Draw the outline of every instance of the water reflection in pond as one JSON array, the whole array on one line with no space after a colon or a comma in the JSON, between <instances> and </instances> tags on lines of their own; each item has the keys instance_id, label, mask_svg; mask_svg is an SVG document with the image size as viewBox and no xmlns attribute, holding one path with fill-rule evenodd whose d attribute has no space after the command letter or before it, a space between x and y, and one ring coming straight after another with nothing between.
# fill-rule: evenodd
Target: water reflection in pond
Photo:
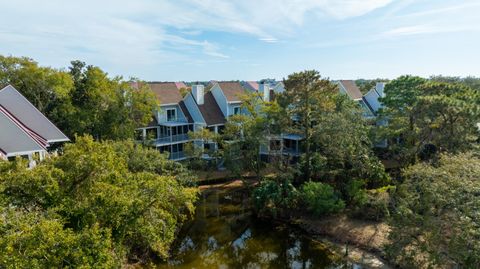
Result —
<instances>
[{"instance_id":1,"label":"water reflection in pond","mask_svg":"<svg viewBox=\"0 0 480 269\"><path fill-rule=\"evenodd\" d=\"M336 268L333 260L337 259L322 244L308 239L296 230L283 225L275 225L252 218L251 212L248 208L248 201L245 193L241 191L214 191L202 194L201 199L197 206L195 219L185 225L179 236L179 240L175 246L171 259L167 263L158 265L158 268L195 268L199 269L208 268L276 268Z\"/></svg>"}]
</instances>

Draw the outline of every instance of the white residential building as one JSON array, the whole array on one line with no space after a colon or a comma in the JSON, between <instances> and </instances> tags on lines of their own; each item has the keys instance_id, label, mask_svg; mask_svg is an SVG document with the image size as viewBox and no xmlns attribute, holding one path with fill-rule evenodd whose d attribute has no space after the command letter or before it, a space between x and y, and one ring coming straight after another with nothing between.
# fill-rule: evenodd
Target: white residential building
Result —
<instances>
[{"instance_id":1,"label":"white residential building","mask_svg":"<svg viewBox=\"0 0 480 269\"><path fill-rule=\"evenodd\" d=\"M21 156L29 159L31 167L35 164L35 156L41 161L48 153L48 151L52 144L66 142L70 140L47 118L20 93L12 86L10 85L0 90L0 159L10 159L17 156Z\"/></svg>"}]
</instances>

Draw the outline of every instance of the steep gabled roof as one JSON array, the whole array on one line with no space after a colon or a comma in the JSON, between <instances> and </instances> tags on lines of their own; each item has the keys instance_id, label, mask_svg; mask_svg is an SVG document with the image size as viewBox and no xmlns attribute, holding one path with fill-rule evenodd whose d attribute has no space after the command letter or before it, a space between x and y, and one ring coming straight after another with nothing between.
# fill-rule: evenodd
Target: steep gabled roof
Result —
<instances>
[{"instance_id":1,"label":"steep gabled roof","mask_svg":"<svg viewBox=\"0 0 480 269\"><path fill-rule=\"evenodd\" d=\"M204 96L204 104L202 105L198 105L198 107L201 113L203 118L208 126L209 125L225 124L226 122L225 118L212 93L211 92L207 92Z\"/></svg>"},{"instance_id":2,"label":"steep gabled roof","mask_svg":"<svg viewBox=\"0 0 480 269\"><path fill-rule=\"evenodd\" d=\"M46 150L46 142L40 138L35 136L32 132L27 129L19 122L15 118L7 109L0 105L0 152L5 156L12 156L18 154L24 154Z\"/></svg>"},{"instance_id":3,"label":"steep gabled roof","mask_svg":"<svg viewBox=\"0 0 480 269\"><path fill-rule=\"evenodd\" d=\"M70 140L47 118L20 93L15 88L9 85L1 90L0 91L0 105L3 107L29 130L50 143L55 142L64 142Z\"/></svg>"},{"instance_id":4,"label":"steep gabled roof","mask_svg":"<svg viewBox=\"0 0 480 269\"><path fill-rule=\"evenodd\" d=\"M257 91L259 90L259 86L258 82L254 81L246 81L245 84L246 87L253 91Z\"/></svg>"},{"instance_id":5,"label":"steep gabled roof","mask_svg":"<svg viewBox=\"0 0 480 269\"><path fill-rule=\"evenodd\" d=\"M238 82L218 82L219 87L220 87L224 94L228 102L236 102L241 101L241 96L247 93L246 89Z\"/></svg>"},{"instance_id":6,"label":"steep gabled roof","mask_svg":"<svg viewBox=\"0 0 480 269\"><path fill-rule=\"evenodd\" d=\"M174 82L148 82L147 84L154 93L156 95L158 102L159 100L160 105L177 104L182 100L182 97L179 90Z\"/></svg>"},{"instance_id":7,"label":"steep gabled roof","mask_svg":"<svg viewBox=\"0 0 480 269\"><path fill-rule=\"evenodd\" d=\"M348 95L351 99L356 100L362 99L362 94L360 90L356 84L355 81L351 80L340 80L339 82Z\"/></svg>"},{"instance_id":8,"label":"steep gabled roof","mask_svg":"<svg viewBox=\"0 0 480 269\"><path fill-rule=\"evenodd\" d=\"M183 100L179 103L180 108L185 116L187 120L189 123L193 123L194 122L193 119L190 114Z\"/></svg>"}]
</instances>

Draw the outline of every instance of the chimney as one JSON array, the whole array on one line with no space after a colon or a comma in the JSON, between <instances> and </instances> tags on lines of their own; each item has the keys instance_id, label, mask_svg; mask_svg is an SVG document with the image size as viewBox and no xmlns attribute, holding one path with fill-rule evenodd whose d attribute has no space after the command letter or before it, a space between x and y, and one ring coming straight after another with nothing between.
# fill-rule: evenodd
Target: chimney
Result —
<instances>
[{"instance_id":1,"label":"chimney","mask_svg":"<svg viewBox=\"0 0 480 269\"><path fill-rule=\"evenodd\" d=\"M263 100L267 102L270 101L270 88L269 84L265 83L263 83L259 85L259 92L261 95Z\"/></svg>"},{"instance_id":2,"label":"chimney","mask_svg":"<svg viewBox=\"0 0 480 269\"><path fill-rule=\"evenodd\" d=\"M376 90L380 96L380 97L384 97L384 91L385 83L381 82L377 82L376 85Z\"/></svg>"},{"instance_id":3,"label":"chimney","mask_svg":"<svg viewBox=\"0 0 480 269\"><path fill-rule=\"evenodd\" d=\"M204 103L204 86L202 85L193 85L192 88L192 94L194 98L198 105L203 105Z\"/></svg>"}]
</instances>

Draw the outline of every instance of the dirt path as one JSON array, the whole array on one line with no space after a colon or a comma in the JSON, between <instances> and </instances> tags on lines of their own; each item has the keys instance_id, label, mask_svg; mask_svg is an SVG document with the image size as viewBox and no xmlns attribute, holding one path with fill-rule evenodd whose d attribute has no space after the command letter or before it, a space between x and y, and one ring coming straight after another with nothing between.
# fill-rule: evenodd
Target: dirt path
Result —
<instances>
[{"instance_id":1,"label":"dirt path","mask_svg":"<svg viewBox=\"0 0 480 269\"><path fill-rule=\"evenodd\" d=\"M290 221L295 225L306 231L311 236L322 241L325 239L334 243L342 254L348 253L348 258L355 262L364 264L372 268L392 268L385 260L384 246L388 243L388 236L390 229L385 223L371 222L362 220L352 219L344 215L339 215L316 219L303 216Z\"/></svg>"}]
</instances>

